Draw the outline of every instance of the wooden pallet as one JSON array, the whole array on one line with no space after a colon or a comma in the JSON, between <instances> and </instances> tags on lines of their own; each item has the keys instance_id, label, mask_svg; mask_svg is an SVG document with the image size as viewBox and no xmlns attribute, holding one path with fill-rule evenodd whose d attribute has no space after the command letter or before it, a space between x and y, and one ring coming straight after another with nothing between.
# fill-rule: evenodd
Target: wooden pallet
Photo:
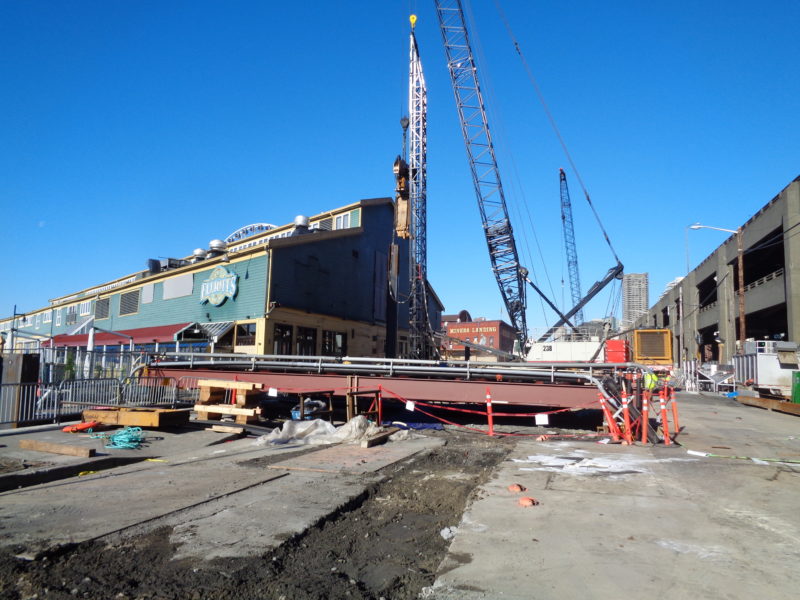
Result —
<instances>
[{"instance_id":1,"label":"wooden pallet","mask_svg":"<svg viewBox=\"0 0 800 600\"><path fill-rule=\"evenodd\" d=\"M200 379L197 383L199 390L198 404L220 404L224 403L228 400L235 398L235 405L241 407L245 407L250 404L260 396L262 385L250 382L244 382L210 379Z\"/></svg>"},{"instance_id":2,"label":"wooden pallet","mask_svg":"<svg viewBox=\"0 0 800 600\"><path fill-rule=\"evenodd\" d=\"M250 422L257 422L261 412L261 408L244 408L231 405L225 405L217 404L213 405L205 404L196 404L193 409L197 412L197 420L220 420L223 415L231 415L235 417L235 423L243 425Z\"/></svg>"}]
</instances>

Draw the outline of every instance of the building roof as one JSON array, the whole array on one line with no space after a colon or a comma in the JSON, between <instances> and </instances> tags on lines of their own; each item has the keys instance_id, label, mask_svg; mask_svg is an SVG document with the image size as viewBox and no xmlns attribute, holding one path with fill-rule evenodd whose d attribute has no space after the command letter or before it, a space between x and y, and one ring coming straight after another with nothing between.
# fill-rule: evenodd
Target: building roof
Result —
<instances>
[{"instance_id":1,"label":"building roof","mask_svg":"<svg viewBox=\"0 0 800 600\"><path fill-rule=\"evenodd\" d=\"M179 333L191 327L194 323L183 323L171 325L158 326L127 330L123 330L113 333L102 331L96 332L94 342L96 346L109 345L125 345L131 341L135 344L162 343L176 341ZM74 347L87 347L89 334L68 335L62 334L54 337L41 345L48 347L52 344L57 347L69 346Z\"/></svg>"}]
</instances>

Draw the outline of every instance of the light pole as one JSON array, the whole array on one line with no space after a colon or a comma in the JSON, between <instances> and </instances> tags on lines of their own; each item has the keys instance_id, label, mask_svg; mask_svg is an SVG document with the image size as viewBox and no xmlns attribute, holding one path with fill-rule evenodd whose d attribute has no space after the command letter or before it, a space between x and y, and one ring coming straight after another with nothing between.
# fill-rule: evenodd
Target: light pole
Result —
<instances>
[{"instance_id":1,"label":"light pole","mask_svg":"<svg viewBox=\"0 0 800 600\"><path fill-rule=\"evenodd\" d=\"M744 251L743 240L743 231L741 226L735 230L703 225L696 223L688 227L695 230L703 228L721 231L735 234L737 238L738 285L739 338L739 353L744 355L744 345L746 337L745 316L745 308L743 260Z\"/></svg>"}]
</instances>

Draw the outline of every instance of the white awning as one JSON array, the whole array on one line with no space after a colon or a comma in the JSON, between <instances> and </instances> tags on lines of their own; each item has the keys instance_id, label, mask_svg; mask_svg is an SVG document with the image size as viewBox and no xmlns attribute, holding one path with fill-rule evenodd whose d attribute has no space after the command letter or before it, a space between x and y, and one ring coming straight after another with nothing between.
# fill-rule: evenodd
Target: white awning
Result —
<instances>
[{"instance_id":1,"label":"white awning","mask_svg":"<svg viewBox=\"0 0 800 600\"><path fill-rule=\"evenodd\" d=\"M227 321L223 322L199 323L197 324L209 340L215 343L233 327L234 323L233 321Z\"/></svg>"}]
</instances>

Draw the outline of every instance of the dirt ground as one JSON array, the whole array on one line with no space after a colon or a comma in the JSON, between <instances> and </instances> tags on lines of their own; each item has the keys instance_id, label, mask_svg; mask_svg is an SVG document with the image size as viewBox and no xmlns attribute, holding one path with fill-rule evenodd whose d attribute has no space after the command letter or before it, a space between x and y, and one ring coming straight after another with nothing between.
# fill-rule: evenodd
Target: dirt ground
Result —
<instances>
[{"instance_id":1,"label":"dirt ground","mask_svg":"<svg viewBox=\"0 0 800 600\"><path fill-rule=\"evenodd\" d=\"M33 468L47 466L49 463L38 461L24 461L17 459L12 459L0 458L0 474L15 472L23 470L27 468Z\"/></svg>"},{"instance_id":2,"label":"dirt ground","mask_svg":"<svg viewBox=\"0 0 800 600\"><path fill-rule=\"evenodd\" d=\"M356 502L309 530L261 556L242 559L220 559L204 562L172 559L174 551L169 542L169 528L112 544L93 542L76 545L33 561L17 558L13 547L0 548L0 599L78 598L131 600L163 599L221 600L247 598L295 600L336 598L401 600L417 598L421 589L433 583L437 568L449 543L441 533L445 528L457 525L472 491L487 478L492 468L508 454L513 446L513 438L495 438L459 432L429 432L446 438L446 446L387 468L385 480L369 488Z\"/></svg>"}]
</instances>

